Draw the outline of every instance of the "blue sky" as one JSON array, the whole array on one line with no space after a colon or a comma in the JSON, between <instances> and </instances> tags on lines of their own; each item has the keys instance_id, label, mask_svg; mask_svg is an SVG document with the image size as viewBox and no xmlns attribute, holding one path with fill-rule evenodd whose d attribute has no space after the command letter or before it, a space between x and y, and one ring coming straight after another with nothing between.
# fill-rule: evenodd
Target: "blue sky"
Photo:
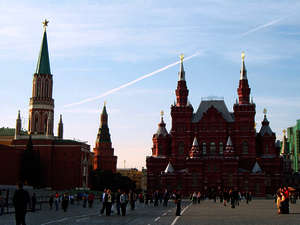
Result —
<instances>
[{"instance_id":1,"label":"blue sky","mask_svg":"<svg viewBox=\"0 0 300 225\"><path fill-rule=\"evenodd\" d=\"M63 114L64 134L65 138L74 138L89 142L92 150L94 146L103 102L107 101L110 129L115 152L118 156L118 167L123 167L126 159L126 167L145 167L145 157L151 154L152 135L156 132L161 110L165 110L165 120L170 130L170 105L174 102L177 79L178 66L173 67L103 98L88 103L66 108L65 105L99 95L121 85L179 60L179 54L184 53L187 57L199 51L199 55L184 63L190 100L195 111L199 105L202 97L213 96L223 96L230 112L236 99L241 59L241 52L245 51L249 82L257 111L256 116L257 128L260 129L260 123L263 117L263 108L267 108L271 127L279 140L282 136L282 130L295 124L296 120L300 118L300 64L300 2L292 1L236 1L232 0L188 1L144 1L140 0L122 1L28 1L24 2L10 1L0 1L0 127L14 127L17 111L21 110L25 128L27 128L28 107L32 86L32 76L35 70L43 31L41 21L47 18L50 22L47 30L51 69L54 81L55 117L55 134L60 114Z\"/></svg>"}]
</instances>

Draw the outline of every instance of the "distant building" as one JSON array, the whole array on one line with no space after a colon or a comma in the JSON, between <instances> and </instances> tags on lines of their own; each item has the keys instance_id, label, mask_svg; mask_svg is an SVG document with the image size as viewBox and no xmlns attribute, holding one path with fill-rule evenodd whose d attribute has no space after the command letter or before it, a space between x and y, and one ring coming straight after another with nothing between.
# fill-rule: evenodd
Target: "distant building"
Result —
<instances>
[{"instance_id":1,"label":"distant building","mask_svg":"<svg viewBox=\"0 0 300 225\"><path fill-rule=\"evenodd\" d=\"M233 112L228 111L223 99L203 99L196 111L188 100L189 91L186 84L186 78L183 63L183 58L181 58L178 82L176 92L176 101L171 107L172 122L170 132L168 132L162 115L157 131L153 136L152 155L146 158L147 172L147 185L149 193L159 189L180 190L187 195L195 191L208 192L223 188L230 188L242 191L251 191L257 196L263 196L268 193L273 193L280 185L282 169L280 151L275 145L275 134L270 127L266 112L259 132L256 131L255 124L256 105L250 98L250 90L243 54L238 90L238 99L233 107Z\"/></svg>"},{"instance_id":2,"label":"distant building","mask_svg":"<svg viewBox=\"0 0 300 225\"><path fill-rule=\"evenodd\" d=\"M0 143L3 143L0 147L0 184L16 184L19 178L20 168L20 162L21 156L31 136L32 140L33 149L39 156L41 167L41 186L57 189L68 189L77 187L81 187L85 188L89 186L88 180L89 168L89 163L90 159L93 155L90 151L90 146L83 142L79 142L74 140L68 140L63 138L63 126L62 115L59 120L57 136L55 136L53 131L54 121L54 99L52 98L53 86L53 76L50 70L46 27L48 22L45 20L42 43L38 59L37 67L33 76L32 91L32 96L29 103L29 121L28 132L23 131L21 125L21 118L19 110L15 129L0 129Z\"/></svg>"},{"instance_id":3,"label":"distant building","mask_svg":"<svg viewBox=\"0 0 300 225\"><path fill-rule=\"evenodd\" d=\"M140 171L136 168L128 168L124 169L126 168L122 169L117 169L117 173L119 173L123 176L127 176L128 177L133 181L136 183L136 189L145 190L146 190L146 181L145 183L146 176L146 172L144 168L142 171Z\"/></svg>"},{"instance_id":4,"label":"distant building","mask_svg":"<svg viewBox=\"0 0 300 225\"><path fill-rule=\"evenodd\" d=\"M300 172L299 170L300 168L300 153L299 155L300 149L300 118L298 121L297 119L296 125L288 128L287 131L288 135L289 147L289 152L291 156L292 166L293 171L296 172Z\"/></svg>"},{"instance_id":5,"label":"distant building","mask_svg":"<svg viewBox=\"0 0 300 225\"><path fill-rule=\"evenodd\" d=\"M112 173L116 173L117 157L118 156L114 156L114 148L113 150L112 145L108 124L108 115L106 109L106 105L104 104L100 119L100 125L97 136L96 140L96 144L94 150L94 169L108 170L114 172Z\"/></svg>"}]
</instances>

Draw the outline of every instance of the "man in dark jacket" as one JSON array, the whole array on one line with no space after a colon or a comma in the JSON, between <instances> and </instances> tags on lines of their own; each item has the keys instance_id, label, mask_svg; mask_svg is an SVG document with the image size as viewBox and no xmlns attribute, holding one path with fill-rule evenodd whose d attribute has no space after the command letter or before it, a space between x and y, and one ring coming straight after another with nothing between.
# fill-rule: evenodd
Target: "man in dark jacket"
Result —
<instances>
[{"instance_id":1,"label":"man in dark jacket","mask_svg":"<svg viewBox=\"0 0 300 225\"><path fill-rule=\"evenodd\" d=\"M27 191L23 189L23 185L24 184L20 183L18 185L18 190L15 191L13 198L13 202L15 209L15 213L16 225L26 225L25 221L25 217L27 208L27 204L28 204L30 199Z\"/></svg>"}]
</instances>

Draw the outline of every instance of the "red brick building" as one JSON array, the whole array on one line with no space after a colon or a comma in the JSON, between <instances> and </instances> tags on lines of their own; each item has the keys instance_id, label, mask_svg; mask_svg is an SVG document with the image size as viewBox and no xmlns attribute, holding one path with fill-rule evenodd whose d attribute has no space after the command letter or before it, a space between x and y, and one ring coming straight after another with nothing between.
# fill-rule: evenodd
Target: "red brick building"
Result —
<instances>
[{"instance_id":1,"label":"red brick building","mask_svg":"<svg viewBox=\"0 0 300 225\"><path fill-rule=\"evenodd\" d=\"M109 170L113 172L114 173L116 173L117 157L118 156L114 156L114 148L113 150L112 145L108 124L108 115L106 109L106 105L104 104L100 119L100 125L97 136L96 140L96 144L94 150L94 169Z\"/></svg>"},{"instance_id":2,"label":"red brick building","mask_svg":"<svg viewBox=\"0 0 300 225\"><path fill-rule=\"evenodd\" d=\"M14 138L9 145L0 145L0 184L16 184L19 178L20 170L20 159L31 135L33 150L39 155L40 163L41 185L45 187L50 187L56 189L68 189L77 187L81 187L85 188L89 186L88 178L90 163L93 155L90 151L90 146L85 143L72 140L63 139L63 123L61 114L58 126L58 132L56 137L53 132L54 116L54 99L52 98L53 86L53 80L50 68L46 28L48 21L44 21L44 27L43 38L38 60L37 67L33 77L32 96L29 103L29 120L28 133L23 132L21 126L21 122L20 111L16 122L16 126Z\"/></svg>"},{"instance_id":3,"label":"red brick building","mask_svg":"<svg viewBox=\"0 0 300 225\"><path fill-rule=\"evenodd\" d=\"M157 131L153 136L152 156L146 158L148 183L148 191L164 188L171 190L179 189L186 194L196 191L203 191L225 187L237 189L244 191L251 191L260 197L268 193L273 193L280 183L282 165L279 155L279 150L275 145L275 136L270 127L265 113L260 131L256 132L255 123L256 106L250 99L250 88L248 82L246 69L243 55L238 90L238 100L233 107L233 112L229 112L223 100L202 100L196 112L188 100L189 91L186 84L185 73L182 59L180 65L179 78L176 91L176 102L171 107L172 126L170 132L167 131L162 117Z\"/></svg>"}]
</instances>

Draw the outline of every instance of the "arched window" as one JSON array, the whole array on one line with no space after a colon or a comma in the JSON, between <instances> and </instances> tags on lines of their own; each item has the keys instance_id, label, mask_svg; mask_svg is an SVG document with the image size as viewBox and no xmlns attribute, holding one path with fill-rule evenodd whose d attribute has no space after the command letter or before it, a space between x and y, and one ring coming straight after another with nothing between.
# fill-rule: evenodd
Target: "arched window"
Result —
<instances>
[{"instance_id":1,"label":"arched window","mask_svg":"<svg viewBox=\"0 0 300 225\"><path fill-rule=\"evenodd\" d=\"M39 118L38 114L35 114L34 119L33 123L34 121L34 132L38 132L39 128Z\"/></svg>"},{"instance_id":2,"label":"arched window","mask_svg":"<svg viewBox=\"0 0 300 225\"><path fill-rule=\"evenodd\" d=\"M211 142L210 145L210 154L215 154L216 150L216 144L213 142Z\"/></svg>"},{"instance_id":3,"label":"arched window","mask_svg":"<svg viewBox=\"0 0 300 225\"><path fill-rule=\"evenodd\" d=\"M40 96L41 82L39 78L37 81L37 85L36 88L37 86L36 91L36 96L39 97L40 97Z\"/></svg>"},{"instance_id":4,"label":"arched window","mask_svg":"<svg viewBox=\"0 0 300 225\"><path fill-rule=\"evenodd\" d=\"M206 143L204 143L206 142L202 143L202 149L203 155L206 155Z\"/></svg>"},{"instance_id":5,"label":"arched window","mask_svg":"<svg viewBox=\"0 0 300 225\"><path fill-rule=\"evenodd\" d=\"M49 90L49 83L48 79L46 79L45 84L45 97L48 97L49 96L49 92L48 94Z\"/></svg>"},{"instance_id":6,"label":"arched window","mask_svg":"<svg viewBox=\"0 0 300 225\"><path fill-rule=\"evenodd\" d=\"M43 123L44 129L44 134L48 133L47 132L47 126L48 118L47 113L44 117L44 125Z\"/></svg>"},{"instance_id":7,"label":"arched window","mask_svg":"<svg viewBox=\"0 0 300 225\"><path fill-rule=\"evenodd\" d=\"M268 154L269 152L269 147L267 143L265 146L265 153Z\"/></svg>"},{"instance_id":8,"label":"arched window","mask_svg":"<svg viewBox=\"0 0 300 225\"><path fill-rule=\"evenodd\" d=\"M242 150L243 154L248 154L248 144L245 140L242 145Z\"/></svg>"},{"instance_id":9,"label":"arched window","mask_svg":"<svg viewBox=\"0 0 300 225\"><path fill-rule=\"evenodd\" d=\"M178 153L179 155L183 155L184 153L184 142L179 142L178 147Z\"/></svg>"},{"instance_id":10,"label":"arched window","mask_svg":"<svg viewBox=\"0 0 300 225\"><path fill-rule=\"evenodd\" d=\"M222 155L223 155L223 143L221 141L219 144L219 154Z\"/></svg>"}]
</instances>

